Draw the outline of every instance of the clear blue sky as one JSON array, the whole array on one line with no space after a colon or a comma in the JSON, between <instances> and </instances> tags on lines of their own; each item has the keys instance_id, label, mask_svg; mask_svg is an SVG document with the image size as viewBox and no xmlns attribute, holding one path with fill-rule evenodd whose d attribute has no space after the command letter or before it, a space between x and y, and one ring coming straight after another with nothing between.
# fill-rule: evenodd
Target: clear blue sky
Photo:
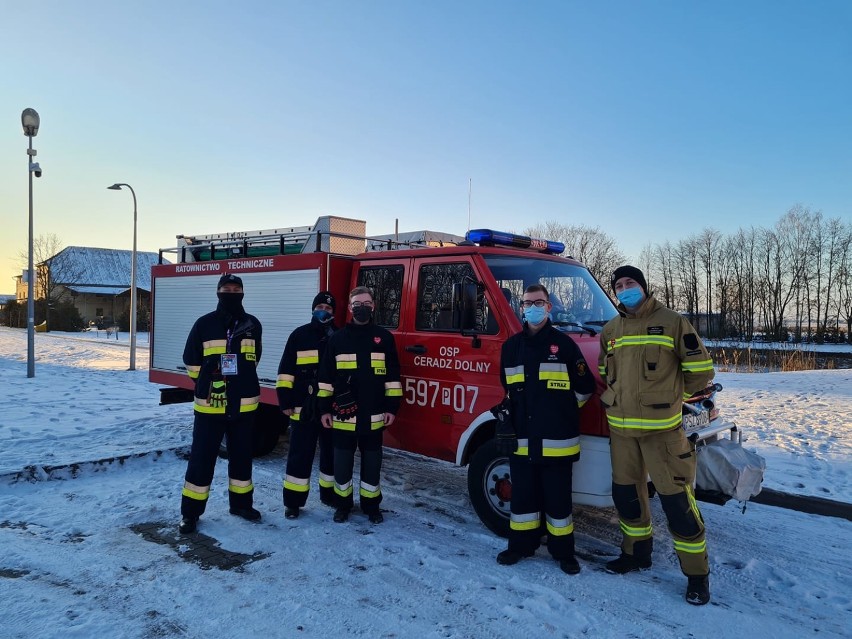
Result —
<instances>
[{"instance_id":1,"label":"clear blue sky","mask_svg":"<svg viewBox=\"0 0 852 639\"><path fill-rule=\"evenodd\" d=\"M0 256L0 292L10 292L27 239L27 142L19 123L22 108L37 108L43 123L34 144L45 175L35 182L35 234L56 233L66 245L131 248L132 204L131 193L105 190L113 182L131 183L139 197L139 248L146 251L175 245L175 235L312 224L322 213L366 219L369 234L390 233L397 217L401 231L424 229L463 233L468 227L468 179L472 180L471 226L516 230L551 219L602 227L633 259L647 242L676 241L709 225L727 233L748 225L770 226L797 202L829 217L852 218L852 1L784 0L542 2L450 1L119 2L42 0L35 3L3 1L0 22L0 211L3 241Z\"/></svg>"}]
</instances>

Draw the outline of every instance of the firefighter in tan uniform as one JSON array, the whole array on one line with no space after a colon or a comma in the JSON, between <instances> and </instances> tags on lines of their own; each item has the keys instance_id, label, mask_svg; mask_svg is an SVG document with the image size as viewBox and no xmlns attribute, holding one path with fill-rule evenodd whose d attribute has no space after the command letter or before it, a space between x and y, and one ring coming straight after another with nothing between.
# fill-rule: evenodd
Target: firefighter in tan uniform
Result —
<instances>
[{"instance_id":1,"label":"firefighter in tan uniform","mask_svg":"<svg viewBox=\"0 0 852 639\"><path fill-rule=\"evenodd\" d=\"M255 412L258 407L260 391L256 368L261 356L261 325L257 318L246 313L242 305L244 285L239 277L226 273L220 279L217 286L218 305L216 310L201 317L194 324L187 339L183 357L187 372L195 382L194 405L195 414L192 443L182 494L180 532L186 534L195 532L199 517L205 512L220 443L225 435L228 452L229 502L231 514L253 521L259 520L262 515L253 506L252 457L252 432Z\"/></svg>"},{"instance_id":2,"label":"firefighter in tan uniform","mask_svg":"<svg viewBox=\"0 0 852 639\"><path fill-rule=\"evenodd\" d=\"M660 497L682 571L688 578L686 601L697 606L709 602L709 567L704 524L693 493L696 468L696 452L681 427L683 399L705 388L714 375L713 365L708 353L691 324L679 314L664 306L650 295L643 272L632 266L621 266L613 273L611 284L619 301L619 314L603 327L598 369L607 386L600 400L605 404L610 432L613 481L612 492L623 535L620 556L606 565L609 572L623 574L651 566L653 537L647 482L648 474Z\"/></svg>"}]
</instances>

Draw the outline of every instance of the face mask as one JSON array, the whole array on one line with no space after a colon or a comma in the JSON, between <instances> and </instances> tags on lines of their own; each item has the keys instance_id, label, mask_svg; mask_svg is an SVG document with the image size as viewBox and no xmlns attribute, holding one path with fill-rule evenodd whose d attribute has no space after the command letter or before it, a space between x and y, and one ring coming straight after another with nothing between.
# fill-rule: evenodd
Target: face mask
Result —
<instances>
[{"instance_id":1,"label":"face mask","mask_svg":"<svg viewBox=\"0 0 852 639\"><path fill-rule=\"evenodd\" d=\"M538 325L547 318L548 314L545 307L540 307L532 306L524 310L524 317L529 324Z\"/></svg>"},{"instance_id":2,"label":"face mask","mask_svg":"<svg viewBox=\"0 0 852 639\"><path fill-rule=\"evenodd\" d=\"M324 324L329 322L333 317L331 313L323 309L313 310L312 316L320 322Z\"/></svg>"},{"instance_id":3,"label":"face mask","mask_svg":"<svg viewBox=\"0 0 852 639\"><path fill-rule=\"evenodd\" d=\"M619 301L627 308L632 308L636 307L644 300L645 296L643 290L639 287L634 287L632 288L624 289L616 294Z\"/></svg>"},{"instance_id":4,"label":"face mask","mask_svg":"<svg viewBox=\"0 0 852 639\"><path fill-rule=\"evenodd\" d=\"M365 306L359 306L359 307L352 309L353 318L359 323L367 323L371 319L373 310L372 308Z\"/></svg>"},{"instance_id":5,"label":"face mask","mask_svg":"<svg viewBox=\"0 0 852 639\"><path fill-rule=\"evenodd\" d=\"M238 315L243 313L242 301L244 297L244 293L233 293L217 292L217 296L219 300L219 306L225 311L233 315Z\"/></svg>"}]
</instances>

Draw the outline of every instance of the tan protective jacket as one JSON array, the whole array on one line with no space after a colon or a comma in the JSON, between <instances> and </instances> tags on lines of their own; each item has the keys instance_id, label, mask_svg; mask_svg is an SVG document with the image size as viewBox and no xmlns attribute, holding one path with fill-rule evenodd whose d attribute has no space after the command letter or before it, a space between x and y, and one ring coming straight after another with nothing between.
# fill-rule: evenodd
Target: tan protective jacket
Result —
<instances>
[{"instance_id":1,"label":"tan protective jacket","mask_svg":"<svg viewBox=\"0 0 852 639\"><path fill-rule=\"evenodd\" d=\"M704 388L714 376L713 363L701 340L688 320L649 296L642 304L634 315L628 314L622 304L618 305L619 315L605 325L600 337L599 373L608 387L600 398L605 406L610 429L627 436L640 436L647 433L674 429L680 426L683 399Z\"/></svg>"}]
</instances>

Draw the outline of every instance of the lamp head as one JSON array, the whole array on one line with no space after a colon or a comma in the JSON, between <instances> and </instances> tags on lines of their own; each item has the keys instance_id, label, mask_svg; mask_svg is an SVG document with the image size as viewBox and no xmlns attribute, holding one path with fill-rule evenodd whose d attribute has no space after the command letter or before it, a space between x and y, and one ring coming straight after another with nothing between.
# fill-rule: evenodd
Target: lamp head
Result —
<instances>
[{"instance_id":1,"label":"lamp head","mask_svg":"<svg viewBox=\"0 0 852 639\"><path fill-rule=\"evenodd\" d=\"M24 135L28 137L35 137L38 132L40 124L40 118L38 113L35 109L27 108L22 111L21 118L22 126L24 131Z\"/></svg>"},{"instance_id":2,"label":"lamp head","mask_svg":"<svg viewBox=\"0 0 852 639\"><path fill-rule=\"evenodd\" d=\"M121 184L116 183L108 187L106 187L110 190L121 190Z\"/></svg>"}]
</instances>

